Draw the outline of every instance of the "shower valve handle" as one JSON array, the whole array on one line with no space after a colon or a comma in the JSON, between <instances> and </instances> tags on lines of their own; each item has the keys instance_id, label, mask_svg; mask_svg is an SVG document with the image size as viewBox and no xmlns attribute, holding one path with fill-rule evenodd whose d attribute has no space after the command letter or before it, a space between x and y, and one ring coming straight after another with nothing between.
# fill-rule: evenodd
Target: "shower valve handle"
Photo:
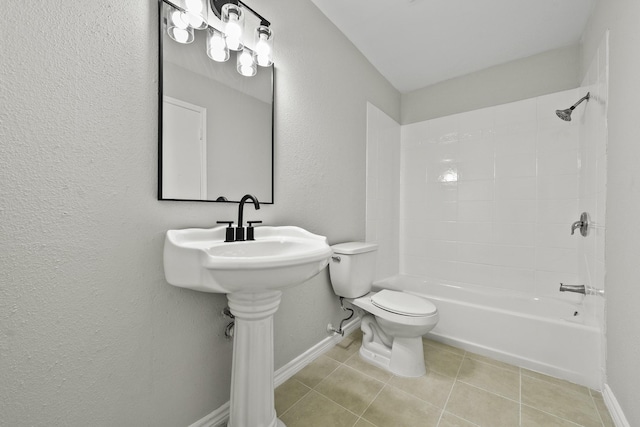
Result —
<instances>
[{"instance_id":1,"label":"shower valve handle","mask_svg":"<svg viewBox=\"0 0 640 427\"><path fill-rule=\"evenodd\" d=\"M576 229L579 229L580 233L583 237L586 237L588 233L589 221L589 216L587 212L583 212L580 217L580 220L575 222L571 225L571 235L574 235Z\"/></svg>"}]
</instances>

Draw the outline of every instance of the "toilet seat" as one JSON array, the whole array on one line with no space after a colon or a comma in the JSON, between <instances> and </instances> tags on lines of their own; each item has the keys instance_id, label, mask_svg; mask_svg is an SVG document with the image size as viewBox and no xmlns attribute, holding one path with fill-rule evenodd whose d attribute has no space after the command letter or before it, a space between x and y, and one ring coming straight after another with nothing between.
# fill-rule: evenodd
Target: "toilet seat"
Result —
<instances>
[{"instance_id":1,"label":"toilet seat","mask_svg":"<svg viewBox=\"0 0 640 427\"><path fill-rule=\"evenodd\" d=\"M371 302L374 306L393 313L406 316L417 317L429 316L435 313L437 310L434 304L427 300L413 295L402 292L384 289L371 296Z\"/></svg>"},{"instance_id":2,"label":"toilet seat","mask_svg":"<svg viewBox=\"0 0 640 427\"><path fill-rule=\"evenodd\" d=\"M350 299L351 298L345 299L354 305L379 318L402 325L411 326L428 325L437 323L439 316L434 304L434 309L431 314L423 315L408 315L394 312L388 309L379 307L372 302L372 298L380 292L371 292L358 298ZM422 298L418 296L408 294L413 298Z\"/></svg>"}]
</instances>

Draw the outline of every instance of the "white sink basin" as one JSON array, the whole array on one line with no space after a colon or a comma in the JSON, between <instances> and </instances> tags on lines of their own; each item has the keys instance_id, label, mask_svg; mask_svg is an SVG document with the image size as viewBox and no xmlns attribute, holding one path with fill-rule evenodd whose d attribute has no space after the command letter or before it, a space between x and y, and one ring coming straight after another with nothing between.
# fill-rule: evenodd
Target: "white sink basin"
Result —
<instances>
[{"instance_id":1,"label":"white sink basin","mask_svg":"<svg viewBox=\"0 0 640 427\"><path fill-rule=\"evenodd\" d=\"M292 226L273 227L265 226L255 228L255 241L225 242L225 228L169 230L166 234L164 250L164 264L166 280L172 285L205 292L220 293L255 293L270 290L277 290L300 284L314 276L327 266L332 251L329 246L326 237L313 234L301 228Z\"/></svg>"}]
</instances>

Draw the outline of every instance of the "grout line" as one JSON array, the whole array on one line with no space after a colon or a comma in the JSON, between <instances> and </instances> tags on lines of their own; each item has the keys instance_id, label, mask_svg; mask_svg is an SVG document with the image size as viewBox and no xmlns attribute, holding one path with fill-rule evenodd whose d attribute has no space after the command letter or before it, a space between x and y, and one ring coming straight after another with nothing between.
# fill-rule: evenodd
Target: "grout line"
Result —
<instances>
[{"instance_id":1,"label":"grout line","mask_svg":"<svg viewBox=\"0 0 640 427\"><path fill-rule=\"evenodd\" d=\"M385 384L374 397L364 410L362 413L362 415L364 415L374 402L387 385L388 384ZM369 420L365 419L365 421L377 426L376 424ZM361 418L362 418L362 416L358 417Z\"/></svg>"},{"instance_id":2,"label":"grout line","mask_svg":"<svg viewBox=\"0 0 640 427\"><path fill-rule=\"evenodd\" d=\"M357 373L382 384L385 385L395 376L392 375L389 380L383 381L379 379L360 371L348 365L344 364L344 368L349 369Z\"/></svg>"},{"instance_id":3,"label":"grout line","mask_svg":"<svg viewBox=\"0 0 640 427\"><path fill-rule=\"evenodd\" d=\"M519 382L519 425L522 426L522 376L522 370L523 369L519 368L519 376L518 374Z\"/></svg>"},{"instance_id":4,"label":"grout line","mask_svg":"<svg viewBox=\"0 0 640 427\"><path fill-rule=\"evenodd\" d=\"M458 369L452 385L446 400L442 408L442 410L440 416L438 420L437 426L439 426L447 406L453 390L457 381L460 371L464 362L467 357L467 351L465 351L462 356L463 356Z\"/></svg>"},{"instance_id":5,"label":"grout line","mask_svg":"<svg viewBox=\"0 0 640 427\"><path fill-rule=\"evenodd\" d=\"M595 407L597 413L601 423L603 427L604 427L604 420L601 414L597 404L596 405L595 399L592 393L591 394L591 389L589 389L589 394L591 398L593 406Z\"/></svg>"},{"instance_id":6,"label":"grout line","mask_svg":"<svg viewBox=\"0 0 640 427\"><path fill-rule=\"evenodd\" d=\"M576 426L577 427L585 427L581 424L579 424L575 422L561 417L552 413L546 411L539 408L528 405L521 405L535 410L541 412L554 418L556 418L569 423Z\"/></svg>"},{"instance_id":7,"label":"grout line","mask_svg":"<svg viewBox=\"0 0 640 427\"><path fill-rule=\"evenodd\" d=\"M278 414L278 418L283 416L287 413L297 404L313 390L305 384L304 384L297 380L294 380L299 382L308 389L304 394L287 408L282 414Z\"/></svg>"},{"instance_id":8,"label":"grout line","mask_svg":"<svg viewBox=\"0 0 640 427\"><path fill-rule=\"evenodd\" d=\"M471 384L462 380L456 380L459 382L466 385L491 394L493 395L517 404L519 405L520 403L519 401L512 398L507 397L490 390L488 390L484 388L477 385Z\"/></svg>"}]
</instances>

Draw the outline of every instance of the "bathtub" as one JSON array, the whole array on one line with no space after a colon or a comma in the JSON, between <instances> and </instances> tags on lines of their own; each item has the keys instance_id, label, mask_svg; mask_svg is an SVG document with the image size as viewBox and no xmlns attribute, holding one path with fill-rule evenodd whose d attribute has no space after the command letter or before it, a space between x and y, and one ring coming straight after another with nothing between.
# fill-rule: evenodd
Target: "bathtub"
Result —
<instances>
[{"instance_id":1,"label":"bathtub","mask_svg":"<svg viewBox=\"0 0 640 427\"><path fill-rule=\"evenodd\" d=\"M400 290L427 298L437 306L440 317L438 324L426 337L505 362L566 380L598 390L602 389L601 332L593 316L588 316L582 303L547 297L536 298L520 293L485 287L439 282L415 276L399 275L376 282L373 288Z\"/></svg>"}]
</instances>

